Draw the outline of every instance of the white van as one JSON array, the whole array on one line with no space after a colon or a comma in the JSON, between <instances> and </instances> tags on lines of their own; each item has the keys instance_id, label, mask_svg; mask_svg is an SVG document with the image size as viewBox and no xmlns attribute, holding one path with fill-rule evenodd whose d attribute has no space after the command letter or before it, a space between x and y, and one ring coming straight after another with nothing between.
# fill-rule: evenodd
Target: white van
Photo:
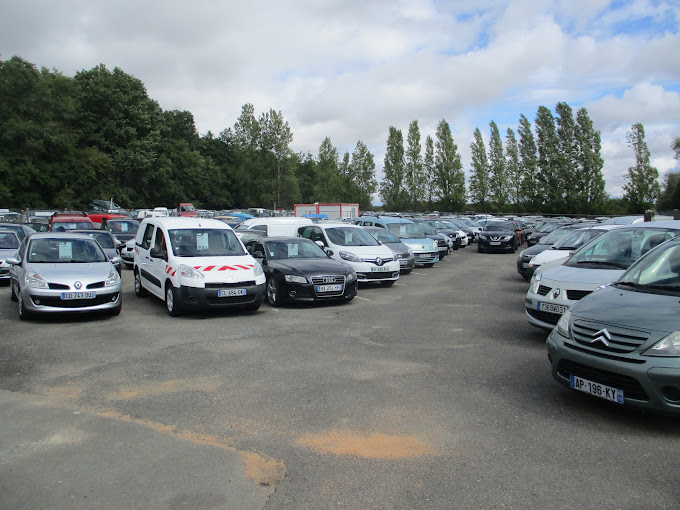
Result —
<instances>
[{"instance_id":1,"label":"white van","mask_svg":"<svg viewBox=\"0 0 680 510\"><path fill-rule=\"evenodd\" d=\"M384 285L392 285L399 279L400 271L400 264L389 247L380 243L361 226L340 222L336 223L322 223L299 227L297 234L301 237L311 239L326 250L332 258L346 262L354 268L359 282L380 282Z\"/></svg>"},{"instance_id":2,"label":"white van","mask_svg":"<svg viewBox=\"0 0 680 510\"><path fill-rule=\"evenodd\" d=\"M250 311L256 311L264 300L266 279L261 264L250 255L231 228L218 220L187 217L144 218L139 228L135 244L134 259L134 283L136 295L143 298L148 292L165 301L168 313L172 316L177 316L187 309L217 309L231 307L243 307Z\"/></svg>"},{"instance_id":3,"label":"white van","mask_svg":"<svg viewBox=\"0 0 680 510\"><path fill-rule=\"evenodd\" d=\"M246 220L239 224L235 229L240 231L255 230L263 232L265 236L291 236L296 237L299 228L305 226L312 225L313 221L309 218L295 217L259 217Z\"/></svg>"}]
</instances>

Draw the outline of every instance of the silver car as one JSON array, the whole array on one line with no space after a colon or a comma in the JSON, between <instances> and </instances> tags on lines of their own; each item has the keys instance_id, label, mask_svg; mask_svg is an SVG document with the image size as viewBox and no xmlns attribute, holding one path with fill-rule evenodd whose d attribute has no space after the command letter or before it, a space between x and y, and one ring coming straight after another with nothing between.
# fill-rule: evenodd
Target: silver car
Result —
<instances>
[{"instance_id":1,"label":"silver car","mask_svg":"<svg viewBox=\"0 0 680 510\"><path fill-rule=\"evenodd\" d=\"M6 263L6 259L14 256L19 248L19 240L14 231L0 229L0 280L8 280L10 276L9 271L10 266Z\"/></svg>"},{"instance_id":2,"label":"silver car","mask_svg":"<svg viewBox=\"0 0 680 510\"><path fill-rule=\"evenodd\" d=\"M111 315L119 315L122 304L121 280L117 270L96 241L86 234L60 233L47 232L32 234L21 243L17 256L6 259L10 266L10 293L12 301L18 301L19 316L23 321L39 313L61 313L107 311Z\"/></svg>"}]
</instances>

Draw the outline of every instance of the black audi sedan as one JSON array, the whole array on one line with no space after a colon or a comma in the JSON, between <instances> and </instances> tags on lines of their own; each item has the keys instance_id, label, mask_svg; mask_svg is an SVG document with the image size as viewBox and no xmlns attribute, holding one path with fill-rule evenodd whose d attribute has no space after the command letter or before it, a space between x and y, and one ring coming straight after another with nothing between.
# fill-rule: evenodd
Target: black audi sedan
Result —
<instances>
[{"instance_id":1,"label":"black audi sedan","mask_svg":"<svg viewBox=\"0 0 680 510\"><path fill-rule=\"evenodd\" d=\"M266 277L266 298L269 306L278 306L287 301L297 301L308 302L330 300L343 300L349 303L357 294L357 274L351 266L343 262L333 259L321 248L310 239L291 237L264 237L246 242L247 249L255 258L261 261Z\"/></svg>"},{"instance_id":2,"label":"black audi sedan","mask_svg":"<svg viewBox=\"0 0 680 510\"><path fill-rule=\"evenodd\" d=\"M509 251L513 253L516 251L518 244L517 233L515 232L513 222L505 220L499 220L495 221L488 221L480 233L478 241L478 252L491 251Z\"/></svg>"}]
</instances>

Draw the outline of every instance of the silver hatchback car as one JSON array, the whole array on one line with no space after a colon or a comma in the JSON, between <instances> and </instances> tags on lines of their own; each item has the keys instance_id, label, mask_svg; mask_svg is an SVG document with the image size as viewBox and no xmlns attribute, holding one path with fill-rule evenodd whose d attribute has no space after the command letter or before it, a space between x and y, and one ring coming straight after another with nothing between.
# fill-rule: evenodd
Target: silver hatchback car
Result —
<instances>
[{"instance_id":1,"label":"silver hatchback car","mask_svg":"<svg viewBox=\"0 0 680 510\"><path fill-rule=\"evenodd\" d=\"M111 315L119 315L122 304L121 280L117 270L96 241L86 234L44 232L30 235L21 244L16 256L6 259L10 266L10 296L13 301L19 301L19 318L25 320L39 313L64 313L106 311Z\"/></svg>"}]
</instances>

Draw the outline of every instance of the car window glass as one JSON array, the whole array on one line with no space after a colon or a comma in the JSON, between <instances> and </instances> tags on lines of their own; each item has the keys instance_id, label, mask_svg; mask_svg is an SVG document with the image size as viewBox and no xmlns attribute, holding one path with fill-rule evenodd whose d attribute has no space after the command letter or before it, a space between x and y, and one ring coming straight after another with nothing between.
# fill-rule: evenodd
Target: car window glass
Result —
<instances>
[{"instance_id":1,"label":"car window glass","mask_svg":"<svg viewBox=\"0 0 680 510\"><path fill-rule=\"evenodd\" d=\"M153 234L154 226L153 224L148 224L146 227L142 241L142 247L145 249L149 249L151 242Z\"/></svg>"},{"instance_id":2,"label":"car window glass","mask_svg":"<svg viewBox=\"0 0 680 510\"><path fill-rule=\"evenodd\" d=\"M104 262L108 260L98 244L92 239L35 239L29 244L28 262L35 263L81 263Z\"/></svg>"},{"instance_id":3,"label":"car window glass","mask_svg":"<svg viewBox=\"0 0 680 510\"><path fill-rule=\"evenodd\" d=\"M19 243L17 236L12 232L0 232L0 249L9 250L14 249L18 249Z\"/></svg>"},{"instance_id":4,"label":"car window glass","mask_svg":"<svg viewBox=\"0 0 680 510\"><path fill-rule=\"evenodd\" d=\"M156 231L156 234L154 242L154 247L158 248L160 251L162 255L167 254L165 239L162 229L158 228Z\"/></svg>"},{"instance_id":5,"label":"car window glass","mask_svg":"<svg viewBox=\"0 0 680 510\"><path fill-rule=\"evenodd\" d=\"M680 289L680 243L676 242L665 248L660 248L637 262L629 271L622 276L619 282L631 282L640 285L651 285L665 287L673 287L676 291Z\"/></svg>"},{"instance_id":6,"label":"car window glass","mask_svg":"<svg viewBox=\"0 0 680 510\"><path fill-rule=\"evenodd\" d=\"M230 230L214 229L175 229L169 231L170 242L173 252L176 256L189 257L224 256L236 256L245 255L242 245L238 240L234 232Z\"/></svg>"}]
</instances>

